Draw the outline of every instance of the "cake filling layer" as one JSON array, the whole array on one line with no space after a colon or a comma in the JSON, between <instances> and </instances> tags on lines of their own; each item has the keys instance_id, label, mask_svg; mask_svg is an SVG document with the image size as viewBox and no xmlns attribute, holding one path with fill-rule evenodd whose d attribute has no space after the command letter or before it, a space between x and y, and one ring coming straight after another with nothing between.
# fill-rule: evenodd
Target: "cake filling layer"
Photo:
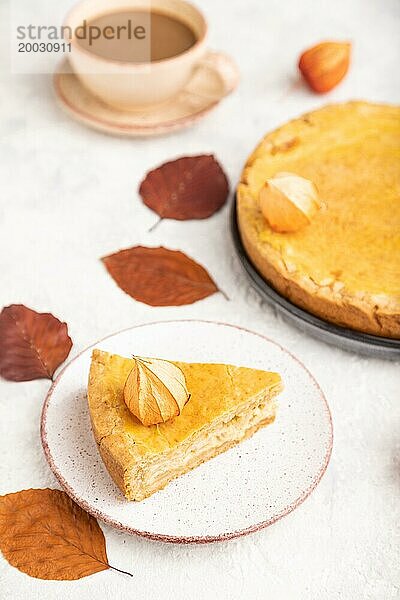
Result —
<instances>
[{"instance_id":1,"label":"cake filling layer","mask_svg":"<svg viewBox=\"0 0 400 600\"><path fill-rule=\"evenodd\" d=\"M157 490L164 488L170 481L194 468L202 463L234 446L254 433L261 427L274 421L276 409L275 401L263 393L251 406L246 406L236 413L231 414L217 420L208 427L202 429L185 442L159 455L146 462L141 463L125 474L126 490L128 499L139 501L151 495Z\"/></svg>"}]
</instances>

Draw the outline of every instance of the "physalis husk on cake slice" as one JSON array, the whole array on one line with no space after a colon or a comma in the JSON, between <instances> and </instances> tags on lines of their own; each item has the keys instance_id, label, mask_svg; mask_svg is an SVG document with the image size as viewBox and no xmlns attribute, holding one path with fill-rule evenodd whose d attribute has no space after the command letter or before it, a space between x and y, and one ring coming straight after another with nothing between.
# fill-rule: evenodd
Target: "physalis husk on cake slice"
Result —
<instances>
[{"instance_id":1,"label":"physalis husk on cake slice","mask_svg":"<svg viewBox=\"0 0 400 600\"><path fill-rule=\"evenodd\" d=\"M135 416L146 426L162 423L179 415L190 397L183 372L174 364L165 360L153 358L144 358L135 356L133 368L129 374L124 389L124 400L131 413Z\"/></svg>"}]
</instances>

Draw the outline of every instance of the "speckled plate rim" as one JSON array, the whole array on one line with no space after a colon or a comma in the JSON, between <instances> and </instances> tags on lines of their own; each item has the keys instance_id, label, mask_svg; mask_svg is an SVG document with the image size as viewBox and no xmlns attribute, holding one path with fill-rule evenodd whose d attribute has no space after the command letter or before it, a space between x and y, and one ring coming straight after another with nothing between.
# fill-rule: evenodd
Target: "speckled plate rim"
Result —
<instances>
[{"instance_id":1,"label":"speckled plate rim","mask_svg":"<svg viewBox=\"0 0 400 600\"><path fill-rule=\"evenodd\" d=\"M60 81L63 76L76 76L73 72L65 74L64 69L68 59L64 59L58 66L53 76L53 87L59 106L70 116L76 120L94 129L111 135L115 135L131 137L147 137L161 135L190 127L205 117L212 111L229 95L235 90L239 82L239 73L236 64L232 58L226 54L221 52L214 52L214 54L225 59L230 62L230 66L236 71L236 78L232 83L230 89L222 96L214 100L210 100L210 104L198 111L180 118L149 125L131 124L118 124L114 122L98 118L90 112L85 112L80 108L76 106L67 98L62 89Z\"/></svg>"},{"instance_id":2,"label":"speckled plate rim","mask_svg":"<svg viewBox=\"0 0 400 600\"><path fill-rule=\"evenodd\" d=\"M324 320L306 311L292 303L273 288L260 274L249 258L242 243L237 221L236 196L231 208L231 230L234 246L238 257L247 275L254 287L268 303L280 311L285 319L303 331L324 342L351 352L356 352L368 356L392 360L400 359L400 340L367 334L339 326Z\"/></svg>"},{"instance_id":3,"label":"speckled plate rim","mask_svg":"<svg viewBox=\"0 0 400 600\"><path fill-rule=\"evenodd\" d=\"M270 338L247 328L225 322L199 319L172 319L145 323L132 326L108 335L87 347L80 352L63 367L54 380L45 398L41 416L40 431L42 445L46 459L53 473L61 486L71 499L83 509L97 519L125 533L136 535L155 541L180 544L203 544L223 541L244 536L270 526L291 512L303 503L316 487L326 471L331 457L333 445L333 424L331 412L325 396L316 379L300 360L284 347ZM111 518L100 510L95 509L76 493L61 474L52 456L48 442L46 429L47 421L47 411L52 396L62 376L72 363L79 359L82 354L106 340L124 332L144 327L170 323L202 323L226 326L255 335L273 344L287 354L305 370L318 393L324 409L328 418L329 428L329 441L324 461L320 469L307 489L291 504L271 519L257 523L244 529L228 532L214 536L173 536L145 531L126 526L117 520Z\"/></svg>"}]
</instances>

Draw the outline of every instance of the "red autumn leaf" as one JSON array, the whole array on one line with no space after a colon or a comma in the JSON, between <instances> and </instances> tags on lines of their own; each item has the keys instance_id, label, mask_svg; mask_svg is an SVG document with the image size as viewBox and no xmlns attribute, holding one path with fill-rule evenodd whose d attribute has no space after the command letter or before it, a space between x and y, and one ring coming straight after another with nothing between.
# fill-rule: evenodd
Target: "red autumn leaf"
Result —
<instances>
[{"instance_id":1,"label":"red autumn leaf","mask_svg":"<svg viewBox=\"0 0 400 600\"><path fill-rule=\"evenodd\" d=\"M121 289L135 299L152 306L177 306L192 303L219 291L216 285L204 268L182 252L170 250L162 247L156 248L138 246L123 250L102 259L108 271Z\"/></svg>"},{"instance_id":2,"label":"red autumn leaf","mask_svg":"<svg viewBox=\"0 0 400 600\"><path fill-rule=\"evenodd\" d=\"M31 489L0 496L0 548L7 561L16 568L32 577L48 580L75 580L110 568L126 573L110 566L108 562L104 535L96 520L77 505L62 491L51 489Z\"/></svg>"},{"instance_id":3,"label":"red autumn leaf","mask_svg":"<svg viewBox=\"0 0 400 600\"><path fill-rule=\"evenodd\" d=\"M72 342L68 334L67 324L61 322L50 313L38 313L22 305L12 305L4 308L0 314L0 375L4 378L11 381L27 381L44 378L51 379L58 366L67 358L72 346Z\"/></svg>"},{"instance_id":4,"label":"red autumn leaf","mask_svg":"<svg viewBox=\"0 0 400 600\"><path fill-rule=\"evenodd\" d=\"M229 193L229 184L226 176L220 165L212 155L201 155L190 157L183 157L164 164L148 173L140 186L139 192L145 204L162 218L167 218L179 220L198 219L204 219L209 217L221 208L226 201Z\"/></svg>"}]
</instances>

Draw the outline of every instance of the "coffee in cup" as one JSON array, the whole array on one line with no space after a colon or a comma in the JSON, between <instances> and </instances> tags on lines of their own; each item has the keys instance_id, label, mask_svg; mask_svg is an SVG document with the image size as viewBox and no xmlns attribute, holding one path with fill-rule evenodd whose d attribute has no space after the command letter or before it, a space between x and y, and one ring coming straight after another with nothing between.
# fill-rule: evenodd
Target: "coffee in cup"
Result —
<instances>
[{"instance_id":1,"label":"coffee in cup","mask_svg":"<svg viewBox=\"0 0 400 600\"><path fill-rule=\"evenodd\" d=\"M65 27L74 32L71 43L70 62L75 73L86 88L105 103L122 110L138 110L167 101L184 88L206 52L207 24L201 12L186 0L151 0L150 4L145 0L82 0L67 16Z\"/></svg>"}]
</instances>

